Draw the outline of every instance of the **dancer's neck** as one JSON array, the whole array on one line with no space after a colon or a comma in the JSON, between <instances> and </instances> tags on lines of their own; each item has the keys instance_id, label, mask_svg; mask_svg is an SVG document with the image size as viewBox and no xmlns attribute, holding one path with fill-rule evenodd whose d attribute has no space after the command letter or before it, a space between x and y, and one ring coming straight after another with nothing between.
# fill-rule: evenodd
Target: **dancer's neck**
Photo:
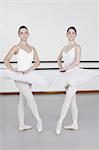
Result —
<instances>
[{"instance_id":1,"label":"dancer's neck","mask_svg":"<svg viewBox=\"0 0 99 150\"><path fill-rule=\"evenodd\" d=\"M69 41L68 45L71 47L74 47L76 44L76 42L74 41Z\"/></svg>"}]
</instances>

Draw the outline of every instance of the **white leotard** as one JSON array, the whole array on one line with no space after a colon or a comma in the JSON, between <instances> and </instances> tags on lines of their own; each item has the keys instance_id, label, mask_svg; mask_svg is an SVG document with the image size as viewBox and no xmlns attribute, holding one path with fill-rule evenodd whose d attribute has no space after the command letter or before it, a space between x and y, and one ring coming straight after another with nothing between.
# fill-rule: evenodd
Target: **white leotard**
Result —
<instances>
[{"instance_id":1,"label":"white leotard","mask_svg":"<svg viewBox=\"0 0 99 150\"><path fill-rule=\"evenodd\" d=\"M63 54L62 54L65 67L66 67L73 63L75 58L75 49L73 48L67 52L63 51Z\"/></svg>"},{"instance_id":2,"label":"white leotard","mask_svg":"<svg viewBox=\"0 0 99 150\"><path fill-rule=\"evenodd\" d=\"M18 71L23 71L27 70L32 66L33 56L33 50L30 52L25 52L27 51L23 49L18 46L19 50L18 54L16 56L17 62L17 66L16 67Z\"/></svg>"}]
</instances>

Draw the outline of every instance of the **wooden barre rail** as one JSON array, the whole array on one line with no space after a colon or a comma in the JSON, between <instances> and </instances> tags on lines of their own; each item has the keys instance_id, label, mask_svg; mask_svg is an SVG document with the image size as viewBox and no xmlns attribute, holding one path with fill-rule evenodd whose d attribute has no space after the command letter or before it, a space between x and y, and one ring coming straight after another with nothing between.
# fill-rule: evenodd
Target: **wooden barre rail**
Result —
<instances>
[{"instance_id":1,"label":"wooden barre rail","mask_svg":"<svg viewBox=\"0 0 99 150\"><path fill-rule=\"evenodd\" d=\"M64 94L67 92L63 91L42 91L38 92L31 92L35 95L40 95L47 94L45 95L50 94ZM99 90L80 90L76 92L76 94L81 93L81 94L90 93L99 93ZM0 95L19 95L19 92L0 92Z\"/></svg>"}]
</instances>

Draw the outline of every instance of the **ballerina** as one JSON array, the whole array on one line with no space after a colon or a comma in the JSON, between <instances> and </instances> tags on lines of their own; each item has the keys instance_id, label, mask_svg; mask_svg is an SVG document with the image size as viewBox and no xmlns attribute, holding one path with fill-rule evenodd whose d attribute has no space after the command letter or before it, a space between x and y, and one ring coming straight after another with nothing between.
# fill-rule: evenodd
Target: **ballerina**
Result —
<instances>
[{"instance_id":1,"label":"ballerina","mask_svg":"<svg viewBox=\"0 0 99 150\"><path fill-rule=\"evenodd\" d=\"M75 28L75 27L70 26L67 30L67 37L69 42L68 45L63 47L58 57L57 62L59 67L59 71L58 75L52 82L50 86L51 90L53 88L57 88L59 87L66 90L66 93L64 102L62 107L61 110L60 116L58 120L56 130L56 134L59 135L61 131L63 121L65 118L67 114L69 108L71 105L71 111L73 122L71 125L63 127L65 128L63 129L68 129L77 130L78 128L78 110L76 102L76 92L79 85L98 75L99 75L99 73L95 71L93 71L86 69L81 69L80 66L81 49L80 45L75 42L75 39L77 35L77 32ZM64 61L64 68L62 65L61 61L62 57Z\"/></svg>"},{"instance_id":2,"label":"ballerina","mask_svg":"<svg viewBox=\"0 0 99 150\"><path fill-rule=\"evenodd\" d=\"M40 64L36 49L28 44L27 41L29 34L27 27L23 26L21 26L18 31L18 34L20 38L20 43L12 47L8 54L5 56L4 61L5 66L6 64L7 69L0 69L0 76L6 78L14 80L17 87L18 87L20 94L19 102L18 107L18 112L19 128L18 126L19 131L28 130L26 129L30 129L33 127L30 125L26 125L24 121L24 107L25 101L26 101L35 118L37 121L37 128L38 132L41 132L43 129L42 124L42 120L39 113L38 108L33 95L31 91L31 86L37 86L41 85L43 86L47 86L48 83L47 82L45 79L35 72L35 70ZM10 60L13 56L14 55L15 55L17 59L17 65L15 69L10 63ZM33 58L35 63L32 66L32 62Z\"/></svg>"}]
</instances>

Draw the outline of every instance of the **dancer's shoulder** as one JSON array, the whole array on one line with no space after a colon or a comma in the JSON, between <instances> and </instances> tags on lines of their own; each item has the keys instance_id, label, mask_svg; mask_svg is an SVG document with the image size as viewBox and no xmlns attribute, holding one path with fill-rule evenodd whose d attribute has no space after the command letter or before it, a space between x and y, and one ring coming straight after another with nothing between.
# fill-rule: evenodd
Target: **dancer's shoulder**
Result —
<instances>
[{"instance_id":1,"label":"dancer's shoulder","mask_svg":"<svg viewBox=\"0 0 99 150\"><path fill-rule=\"evenodd\" d=\"M17 54L19 50L18 45L15 45L11 47L9 52L15 54Z\"/></svg>"},{"instance_id":2,"label":"dancer's shoulder","mask_svg":"<svg viewBox=\"0 0 99 150\"><path fill-rule=\"evenodd\" d=\"M78 44L76 44L75 48L76 52L80 54L81 52L81 46Z\"/></svg>"},{"instance_id":3,"label":"dancer's shoulder","mask_svg":"<svg viewBox=\"0 0 99 150\"><path fill-rule=\"evenodd\" d=\"M63 52L69 51L68 50L68 45L64 45L66 46L63 46L62 51Z\"/></svg>"}]
</instances>

